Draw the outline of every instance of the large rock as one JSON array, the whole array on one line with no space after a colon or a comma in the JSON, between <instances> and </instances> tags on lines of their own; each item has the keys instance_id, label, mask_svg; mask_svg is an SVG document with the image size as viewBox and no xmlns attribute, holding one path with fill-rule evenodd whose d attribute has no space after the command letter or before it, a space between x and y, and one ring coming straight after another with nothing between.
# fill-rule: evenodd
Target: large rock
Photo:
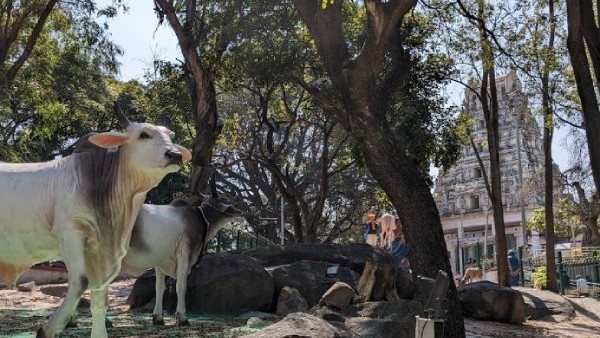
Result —
<instances>
[{"instance_id":1,"label":"large rock","mask_svg":"<svg viewBox=\"0 0 600 338\"><path fill-rule=\"evenodd\" d=\"M409 300L414 299L415 295L417 291L417 284L409 270L407 268L399 267L396 273L396 287L398 295L400 299L405 299Z\"/></svg>"},{"instance_id":2,"label":"large rock","mask_svg":"<svg viewBox=\"0 0 600 338\"><path fill-rule=\"evenodd\" d=\"M342 329L337 328L326 321L320 318L304 313L293 313L288 315L280 321L260 331L247 335L242 336L242 338L288 338L292 337L303 338L334 338L351 337L351 335Z\"/></svg>"},{"instance_id":3,"label":"large rock","mask_svg":"<svg viewBox=\"0 0 600 338\"><path fill-rule=\"evenodd\" d=\"M352 332L361 337L396 338L410 338L414 337L415 327L415 316L423 314L423 308L420 302L408 300L398 300L400 301L380 302L370 302L355 304L348 307L343 313L346 317L346 327Z\"/></svg>"},{"instance_id":4,"label":"large rock","mask_svg":"<svg viewBox=\"0 0 600 338\"><path fill-rule=\"evenodd\" d=\"M360 277L357 273L349 269L340 267L338 273L338 277L327 277L326 274L327 263L314 261L301 261L282 266L272 271L276 292L278 293L285 286L296 288L307 301L309 307L317 305L322 295L336 282L341 281L355 288Z\"/></svg>"},{"instance_id":5,"label":"large rock","mask_svg":"<svg viewBox=\"0 0 600 338\"><path fill-rule=\"evenodd\" d=\"M513 289L500 286L499 284L487 281L481 281L468 284L458 289L458 296L462 306L464 315L470 317L486 320L490 320L511 323L522 323L525 319L525 302L520 292Z\"/></svg>"},{"instance_id":6,"label":"large rock","mask_svg":"<svg viewBox=\"0 0 600 338\"><path fill-rule=\"evenodd\" d=\"M277 302L276 313L279 315L284 316L290 314L290 313L307 311L309 308L306 300L300 293L296 288L285 286L280 290Z\"/></svg>"},{"instance_id":7,"label":"large rock","mask_svg":"<svg viewBox=\"0 0 600 338\"><path fill-rule=\"evenodd\" d=\"M186 307L189 312L206 313L238 313L255 310L260 311L271 311L274 294L273 279L265 269L253 258L242 255L226 253L205 254L198 264L194 265L188 278L188 284L186 296ZM128 301L132 309L142 307L153 300L155 295L154 288L155 279L153 271L141 276L135 283ZM176 295L174 287L168 287L164 296L164 309L173 312L176 306Z\"/></svg>"},{"instance_id":8,"label":"large rock","mask_svg":"<svg viewBox=\"0 0 600 338\"><path fill-rule=\"evenodd\" d=\"M414 294L412 299L417 301L422 304L426 304L434 287L436 280L428 277L421 276L417 276L416 280L414 284Z\"/></svg>"},{"instance_id":9,"label":"large rock","mask_svg":"<svg viewBox=\"0 0 600 338\"><path fill-rule=\"evenodd\" d=\"M270 267L289 264L302 260L319 261L339 264L360 274L362 274L366 261L372 261L381 265L392 265L397 266L397 260L386 250L363 243L354 243L346 245L332 244L318 244L303 243L299 244L292 244L283 246L279 245L258 248L246 251L242 254L255 258L266 267Z\"/></svg>"},{"instance_id":10,"label":"large rock","mask_svg":"<svg viewBox=\"0 0 600 338\"><path fill-rule=\"evenodd\" d=\"M534 288L515 287L513 288L521 293L525 301L526 310L525 308L526 315L529 319L540 320L544 320L554 322L561 322L571 320L575 315L575 310L572 304L567 299L560 295L546 290L538 290Z\"/></svg>"},{"instance_id":11,"label":"large rock","mask_svg":"<svg viewBox=\"0 0 600 338\"><path fill-rule=\"evenodd\" d=\"M342 282L335 282L323 295L319 301L319 306L326 306L342 310L346 308L351 302L355 294L355 290L351 286L346 283Z\"/></svg>"}]
</instances>

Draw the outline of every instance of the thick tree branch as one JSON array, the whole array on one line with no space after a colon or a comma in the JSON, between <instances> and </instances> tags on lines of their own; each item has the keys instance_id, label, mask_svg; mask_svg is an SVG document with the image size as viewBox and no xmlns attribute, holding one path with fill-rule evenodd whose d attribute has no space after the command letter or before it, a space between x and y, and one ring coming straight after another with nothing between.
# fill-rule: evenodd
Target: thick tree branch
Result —
<instances>
[{"instance_id":1,"label":"thick tree branch","mask_svg":"<svg viewBox=\"0 0 600 338\"><path fill-rule=\"evenodd\" d=\"M13 82L18 72L22 67L30 56L45 24L55 5L58 0L49 0L45 5L43 9L40 13L32 30L27 37L26 42L20 53L13 64L8 69L3 80L5 86ZM8 52L12 44L16 41L25 21L35 10L36 3L22 9L19 17L15 19L11 27L10 20L12 11L12 1L8 1L11 3L6 5L6 19L3 31L0 48L0 63L5 63L8 56Z\"/></svg>"}]
</instances>

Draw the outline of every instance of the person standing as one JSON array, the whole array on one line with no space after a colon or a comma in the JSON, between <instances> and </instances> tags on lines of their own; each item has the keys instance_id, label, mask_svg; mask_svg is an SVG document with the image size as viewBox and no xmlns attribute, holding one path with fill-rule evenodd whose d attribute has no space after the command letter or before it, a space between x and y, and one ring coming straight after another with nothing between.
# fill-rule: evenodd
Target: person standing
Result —
<instances>
[{"instance_id":1,"label":"person standing","mask_svg":"<svg viewBox=\"0 0 600 338\"><path fill-rule=\"evenodd\" d=\"M588 294L588 287L586 278L582 278L581 275L577 275L576 278L576 285L577 291L579 295L584 295Z\"/></svg>"},{"instance_id":2,"label":"person standing","mask_svg":"<svg viewBox=\"0 0 600 338\"><path fill-rule=\"evenodd\" d=\"M398 217L395 220L395 226L394 230L395 238L390 245L390 251L395 257L399 259L399 264L401 267L410 268L408 257L408 246L405 240L403 232L402 226Z\"/></svg>"},{"instance_id":3,"label":"person standing","mask_svg":"<svg viewBox=\"0 0 600 338\"><path fill-rule=\"evenodd\" d=\"M520 267L519 261L515 251L511 249L511 250L508 251L508 259L510 271L509 282L510 286L517 286L519 285L519 281Z\"/></svg>"},{"instance_id":4,"label":"person standing","mask_svg":"<svg viewBox=\"0 0 600 338\"><path fill-rule=\"evenodd\" d=\"M374 211L370 211L368 215L368 220L365 225L364 228L364 233L365 239L367 243L373 246L377 246L378 236L378 225L376 221L376 214Z\"/></svg>"}]
</instances>

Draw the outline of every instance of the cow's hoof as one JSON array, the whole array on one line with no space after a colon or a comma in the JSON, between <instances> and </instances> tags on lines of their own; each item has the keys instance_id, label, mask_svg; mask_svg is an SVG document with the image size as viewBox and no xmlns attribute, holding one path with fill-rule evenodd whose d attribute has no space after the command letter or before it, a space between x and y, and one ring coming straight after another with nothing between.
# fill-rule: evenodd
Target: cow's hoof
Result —
<instances>
[{"instance_id":1,"label":"cow's hoof","mask_svg":"<svg viewBox=\"0 0 600 338\"><path fill-rule=\"evenodd\" d=\"M108 328L112 328L114 327L112 321L107 318L105 320L105 327Z\"/></svg>"},{"instance_id":2,"label":"cow's hoof","mask_svg":"<svg viewBox=\"0 0 600 338\"><path fill-rule=\"evenodd\" d=\"M186 319L184 320L179 320L177 321L179 326L190 326L190 324L188 320Z\"/></svg>"},{"instance_id":3,"label":"cow's hoof","mask_svg":"<svg viewBox=\"0 0 600 338\"><path fill-rule=\"evenodd\" d=\"M44 332L43 328L39 328L37 331L36 336L36 338L51 338Z\"/></svg>"},{"instance_id":4,"label":"cow's hoof","mask_svg":"<svg viewBox=\"0 0 600 338\"><path fill-rule=\"evenodd\" d=\"M72 319L66 324L66 328L77 328L78 326L77 322L73 319Z\"/></svg>"},{"instance_id":5,"label":"cow's hoof","mask_svg":"<svg viewBox=\"0 0 600 338\"><path fill-rule=\"evenodd\" d=\"M153 325L158 326L162 326L164 325L164 321L163 318L159 318L158 316L154 315L152 317L152 321Z\"/></svg>"}]
</instances>

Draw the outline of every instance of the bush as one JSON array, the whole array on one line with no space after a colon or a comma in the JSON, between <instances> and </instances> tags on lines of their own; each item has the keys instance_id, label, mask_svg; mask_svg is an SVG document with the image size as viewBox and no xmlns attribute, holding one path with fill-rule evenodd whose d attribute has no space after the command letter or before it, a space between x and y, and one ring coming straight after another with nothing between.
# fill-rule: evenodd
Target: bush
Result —
<instances>
[{"instance_id":1,"label":"bush","mask_svg":"<svg viewBox=\"0 0 600 338\"><path fill-rule=\"evenodd\" d=\"M547 273L546 268L547 267L543 266L541 267L537 267L532 273L532 277L534 285L534 287L541 289L546 287L547 279Z\"/></svg>"}]
</instances>

